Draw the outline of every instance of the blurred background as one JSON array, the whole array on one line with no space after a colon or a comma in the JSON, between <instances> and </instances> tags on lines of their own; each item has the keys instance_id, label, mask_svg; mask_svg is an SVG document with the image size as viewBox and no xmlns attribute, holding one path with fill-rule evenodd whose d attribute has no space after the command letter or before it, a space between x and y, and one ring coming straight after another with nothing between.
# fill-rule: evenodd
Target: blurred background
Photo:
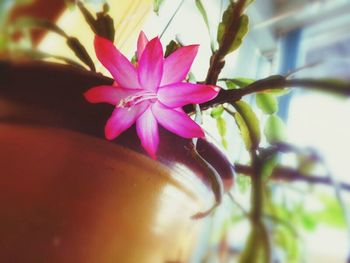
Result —
<instances>
[{"instance_id":1,"label":"blurred background","mask_svg":"<svg viewBox=\"0 0 350 263\"><path fill-rule=\"evenodd\" d=\"M272 180L266 190L269 196L269 217L267 221L271 231L273 262L315 262L336 263L349 262L350 248L350 177L349 173L350 153L350 100L327 94L296 89L279 97L279 109L277 114L284 123L281 128L286 135L286 141L301 150L297 153L282 155L280 162L286 167L291 167L305 176L321 178L317 180ZM256 0L247 11L250 18L249 32L240 48L227 57L225 67L220 78L242 77L249 79L259 79L275 74L287 75L291 78L323 78L350 81L350 0ZM113 17L116 30L115 44L131 58L134 52L139 31L143 30L150 39L159 34L164 45L175 39L184 45L200 43L200 51L191 71L198 82L205 79L211 53L211 45L215 45L216 29L229 0L202 0L203 5L208 15L209 32L194 0L164 0L155 13L153 0L109 0L109 14ZM78 38L97 63L93 49L93 34L73 2L61 0L0 0L0 59L16 58L20 55L19 51L37 50L35 55L32 51L29 57L63 62L60 56L79 63L60 35L52 32L21 30L19 34L16 28L21 18L30 16L55 22L65 33ZM249 207L249 178L238 173L231 198L226 196L223 205L215 211L214 215L205 219L205 226L198 241L191 262L235 262L246 241L249 229L245 214ZM204 126L211 140L219 145L233 163L246 163L248 156L234 121L224 114L226 132L221 132L216 119L211 117L209 112L204 112ZM103 0L84 1L91 12L100 12ZM253 107L262 123L268 118L255 104L254 96L246 99ZM322 165L315 164L309 157L313 148L322 159ZM109 74L100 66L97 71ZM332 178L327 181L322 178Z\"/></svg>"}]
</instances>

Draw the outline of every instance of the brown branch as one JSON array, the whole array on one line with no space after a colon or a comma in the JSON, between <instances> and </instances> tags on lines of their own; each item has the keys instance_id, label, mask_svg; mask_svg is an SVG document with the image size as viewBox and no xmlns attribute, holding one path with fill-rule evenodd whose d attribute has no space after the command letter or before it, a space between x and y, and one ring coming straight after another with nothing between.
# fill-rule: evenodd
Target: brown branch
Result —
<instances>
[{"instance_id":1,"label":"brown branch","mask_svg":"<svg viewBox=\"0 0 350 263\"><path fill-rule=\"evenodd\" d=\"M332 82L323 80L309 79L287 79L284 77L279 75L275 75L264 79L259 80L245 87L240 89L226 90L222 89L216 98L208 102L204 103L200 105L201 109L203 110L225 103L232 103L241 100L242 97L248 95L255 93L285 88L301 88L313 90L317 90L337 94L344 96L350 96L350 84L341 82ZM183 108L188 113L193 113L193 107L190 105Z\"/></svg>"},{"instance_id":2,"label":"brown branch","mask_svg":"<svg viewBox=\"0 0 350 263\"><path fill-rule=\"evenodd\" d=\"M232 10L231 22L229 20L228 26L218 49L212 56L210 60L210 65L205 82L205 83L213 85L217 84L218 77L225 63L224 59L237 35L239 31L240 23L239 24L240 18L244 10L247 0L239 0L237 3L231 6Z\"/></svg>"},{"instance_id":3,"label":"brown branch","mask_svg":"<svg viewBox=\"0 0 350 263\"><path fill-rule=\"evenodd\" d=\"M294 169L286 167L280 167L276 168L271 176L271 179L276 181L277 180L286 181L291 182L300 181L312 184L320 184L332 186L333 184L331 178L324 176L316 175L312 175L306 176L301 174L297 171ZM236 172L242 174L249 176L253 175L253 169L251 166L239 164L236 164L235 167ZM343 190L350 191L350 184L344 183L340 183L340 186Z\"/></svg>"}]
</instances>

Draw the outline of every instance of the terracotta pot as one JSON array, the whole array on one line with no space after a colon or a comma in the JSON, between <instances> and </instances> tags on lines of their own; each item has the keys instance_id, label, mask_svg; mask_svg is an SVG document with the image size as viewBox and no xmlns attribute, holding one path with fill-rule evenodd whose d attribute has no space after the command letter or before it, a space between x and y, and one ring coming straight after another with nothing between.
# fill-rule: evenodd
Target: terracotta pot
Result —
<instances>
[{"instance_id":1,"label":"terracotta pot","mask_svg":"<svg viewBox=\"0 0 350 263\"><path fill-rule=\"evenodd\" d=\"M0 162L1 169L0 192L0 262L100 262L186 262L191 254L202 220L191 220L191 216L210 207L214 200L204 169L191 158L188 148L190 141L173 135L164 130L160 131L159 161L150 160L141 147L133 127L113 142L106 141L103 137L104 124L113 109L110 105L92 105L83 100L82 93L90 87L111 82L108 78L67 66L47 63L14 64L4 61L0 66ZM232 171L228 162L214 146L200 139L197 149L220 173L227 189L232 186Z\"/></svg>"}]
</instances>

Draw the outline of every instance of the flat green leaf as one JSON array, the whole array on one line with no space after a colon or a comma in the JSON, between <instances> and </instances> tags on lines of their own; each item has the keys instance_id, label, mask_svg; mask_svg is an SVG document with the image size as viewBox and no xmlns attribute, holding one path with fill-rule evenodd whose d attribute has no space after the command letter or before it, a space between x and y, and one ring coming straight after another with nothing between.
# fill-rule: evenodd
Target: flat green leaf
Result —
<instances>
[{"instance_id":1,"label":"flat green leaf","mask_svg":"<svg viewBox=\"0 0 350 263\"><path fill-rule=\"evenodd\" d=\"M292 89L284 88L273 88L275 89L266 90L265 93L271 94L277 97L279 97L289 93L291 90Z\"/></svg>"},{"instance_id":2,"label":"flat green leaf","mask_svg":"<svg viewBox=\"0 0 350 263\"><path fill-rule=\"evenodd\" d=\"M249 85L256 81L254 79L246 78L234 78L232 79L224 79L225 82L228 89L233 89L244 88Z\"/></svg>"},{"instance_id":3,"label":"flat green leaf","mask_svg":"<svg viewBox=\"0 0 350 263\"><path fill-rule=\"evenodd\" d=\"M53 23L52 22L40 19L28 17L24 17L17 20L15 24L16 27L27 27L42 28L47 30L52 31L60 35L65 38L66 38L66 42L68 46L81 61L85 64L93 71L95 71L95 67L93 62L91 58L85 48L80 42L77 38L68 36L62 29Z\"/></svg>"},{"instance_id":4,"label":"flat green leaf","mask_svg":"<svg viewBox=\"0 0 350 263\"><path fill-rule=\"evenodd\" d=\"M211 117L216 119L221 117L223 112L224 112L224 109L222 105L218 106L212 109L211 114L210 112Z\"/></svg>"},{"instance_id":5,"label":"flat green leaf","mask_svg":"<svg viewBox=\"0 0 350 263\"><path fill-rule=\"evenodd\" d=\"M78 1L77 5L85 20L88 24L94 33L96 33L96 21L94 17L90 12L84 5L81 1Z\"/></svg>"},{"instance_id":6,"label":"flat green leaf","mask_svg":"<svg viewBox=\"0 0 350 263\"><path fill-rule=\"evenodd\" d=\"M190 83L196 83L196 79L193 73L191 72L189 72L187 77L186 81Z\"/></svg>"},{"instance_id":7,"label":"flat green leaf","mask_svg":"<svg viewBox=\"0 0 350 263\"><path fill-rule=\"evenodd\" d=\"M296 155L297 159L298 167L297 165L298 172L299 172L304 175L310 175L313 170L314 170L318 163L318 160L307 154L305 154L301 153Z\"/></svg>"},{"instance_id":8,"label":"flat green leaf","mask_svg":"<svg viewBox=\"0 0 350 263\"><path fill-rule=\"evenodd\" d=\"M220 45L223 37L229 22L232 14L235 7L235 3L233 2L231 2L228 6L226 10L224 11L221 22L219 24L217 34L217 41Z\"/></svg>"},{"instance_id":9,"label":"flat green leaf","mask_svg":"<svg viewBox=\"0 0 350 263\"><path fill-rule=\"evenodd\" d=\"M6 49L10 41L8 36L7 32L2 31L0 27L0 54L1 52L1 51Z\"/></svg>"},{"instance_id":10,"label":"flat green leaf","mask_svg":"<svg viewBox=\"0 0 350 263\"><path fill-rule=\"evenodd\" d=\"M77 5L91 29L95 34L110 40L110 41L114 42L115 34L114 22L111 16L110 16L106 13L109 11L109 7L107 3L106 2L103 6L103 11L96 14L96 20L94 17L83 4L83 3L79 1Z\"/></svg>"},{"instance_id":11,"label":"flat green leaf","mask_svg":"<svg viewBox=\"0 0 350 263\"><path fill-rule=\"evenodd\" d=\"M219 134L221 137L221 142L225 149L226 148L227 150L228 144L226 138L227 129L226 124L226 122L224 118L220 117L219 116L216 120L217 127Z\"/></svg>"},{"instance_id":12,"label":"flat green leaf","mask_svg":"<svg viewBox=\"0 0 350 263\"><path fill-rule=\"evenodd\" d=\"M268 117L268 118L265 125L264 133L268 142L271 143L273 143L283 141L286 139L285 125L283 121L276 115L272 115Z\"/></svg>"},{"instance_id":13,"label":"flat green leaf","mask_svg":"<svg viewBox=\"0 0 350 263\"><path fill-rule=\"evenodd\" d=\"M282 226L278 226L275 230L274 233L273 240L275 244L279 247L283 249L287 256L288 262L300 262L298 261L299 253L299 243L298 241L288 229Z\"/></svg>"},{"instance_id":14,"label":"flat green leaf","mask_svg":"<svg viewBox=\"0 0 350 263\"><path fill-rule=\"evenodd\" d=\"M249 104L243 101L239 101L232 104L236 110L238 114L235 114L235 119L238 126L240 130L241 134L246 146L247 150L254 150L258 148L260 142L261 136L259 121L255 113L251 108Z\"/></svg>"},{"instance_id":15,"label":"flat green leaf","mask_svg":"<svg viewBox=\"0 0 350 263\"><path fill-rule=\"evenodd\" d=\"M332 196L325 194L319 194L319 197L320 201L323 205L323 209L319 211L317 211L311 214L314 216L318 223L326 224L327 225L341 229L347 228L346 227L346 221L344 216L344 212L340 204L334 196ZM344 204L348 206L349 208L349 204L348 202Z\"/></svg>"},{"instance_id":16,"label":"flat green leaf","mask_svg":"<svg viewBox=\"0 0 350 263\"><path fill-rule=\"evenodd\" d=\"M63 61L68 64L74 66L81 68L85 68L82 65L76 62L75 61L65 57L51 54L37 50L25 49L18 49L12 51L18 56L23 56L36 60L40 60L50 58L52 58Z\"/></svg>"},{"instance_id":17,"label":"flat green leaf","mask_svg":"<svg viewBox=\"0 0 350 263\"><path fill-rule=\"evenodd\" d=\"M278 155L276 154L271 156L265 160L264 161L262 167L261 175L263 179L264 180L268 180L269 178L272 174L274 170L278 163Z\"/></svg>"},{"instance_id":18,"label":"flat green leaf","mask_svg":"<svg viewBox=\"0 0 350 263\"><path fill-rule=\"evenodd\" d=\"M80 42L77 38L73 37L69 37L67 40L67 44L70 48L81 61L85 64L93 71L95 71L95 67L93 62L91 58L85 48Z\"/></svg>"},{"instance_id":19,"label":"flat green leaf","mask_svg":"<svg viewBox=\"0 0 350 263\"><path fill-rule=\"evenodd\" d=\"M237 32L236 36L233 40L227 53L228 54L232 52L238 48L241 44L245 35L247 34L249 27L249 19L247 15L244 14L240 17L239 22L239 28ZM229 30L228 26L229 27L228 23L230 23L232 16L234 12L233 11L235 7L235 2L231 2L231 3L225 11L223 15L222 20L218 27L217 38L219 45L221 45L223 38L225 34L230 34Z\"/></svg>"},{"instance_id":20,"label":"flat green leaf","mask_svg":"<svg viewBox=\"0 0 350 263\"><path fill-rule=\"evenodd\" d=\"M228 53L230 53L237 49L242 44L243 40L243 39L248 32L249 26L249 19L247 15L242 15L239 22L239 29L238 33L229 50Z\"/></svg>"},{"instance_id":21,"label":"flat green leaf","mask_svg":"<svg viewBox=\"0 0 350 263\"><path fill-rule=\"evenodd\" d=\"M196 5L197 9L198 9L202 16L208 30L210 32L209 22L207 13L205 9L201 0L197 0L195 1Z\"/></svg>"},{"instance_id":22,"label":"flat green leaf","mask_svg":"<svg viewBox=\"0 0 350 263\"><path fill-rule=\"evenodd\" d=\"M201 14L204 21L206 25L210 40L211 44L210 42L211 49L214 54L215 50L215 46L214 41L213 41L211 32L209 22L208 16L203 4L201 0L197 0L195 1L197 8Z\"/></svg>"},{"instance_id":23,"label":"flat green leaf","mask_svg":"<svg viewBox=\"0 0 350 263\"><path fill-rule=\"evenodd\" d=\"M68 38L68 35L59 27L55 24L49 21L42 19L31 17L22 17L18 19L15 22L14 26L20 28L30 27L31 28L38 28L43 29L54 32L66 38Z\"/></svg>"},{"instance_id":24,"label":"flat green leaf","mask_svg":"<svg viewBox=\"0 0 350 263\"><path fill-rule=\"evenodd\" d=\"M137 61L138 63L136 51L133 56L132 56L130 60L133 65L136 65Z\"/></svg>"},{"instance_id":25,"label":"flat green leaf","mask_svg":"<svg viewBox=\"0 0 350 263\"><path fill-rule=\"evenodd\" d=\"M237 174L236 178L235 183L237 183L238 189L240 192L241 193L245 193L250 189L251 183L251 178L248 176L240 174Z\"/></svg>"},{"instance_id":26,"label":"flat green leaf","mask_svg":"<svg viewBox=\"0 0 350 263\"><path fill-rule=\"evenodd\" d=\"M309 213L302 213L301 216L301 222L304 229L310 231L314 231L316 229L318 221L313 214Z\"/></svg>"},{"instance_id":27,"label":"flat green leaf","mask_svg":"<svg viewBox=\"0 0 350 263\"><path fill-rule=\"evenodd\" d=\"M259 93L257 94L256 95L256 103L257 105L264 113L269 114L273 114L277 112L278 110L278 103L276 97L271 94L265 93Z\"/></svg>"},{"instance_id":28,"label":"flat green leaf","mask_svg":"<svg viewBox=\"0 0 350 263\"><path fill-rule=\"evenodd\" d=\"M252 143L249 135L249 131L247 126L243 119L239 113L235 113L233 116L240 132L241 136L247 150L250 150L252 146Z\"/></svg>"},{"instance_id":29,"label":"flat green leaf","mask_svg":"<svg viewBox=\"0 0 350 263\"><path fill-rule=\"evenodd\" d=\"M105 38L111 40L109 41L114 42L115 34L114 21L111 16L110 16L107 14L100 12L101 13L97 13L97 21L96 19L97 28L96 30L98 35Z\"/></svg>"},{"instance_id":30,"label":"flat green leaf","mask_svg":"<svg viewBox=\"0 0 350 263\"><path fill-rule=\"evenodd\" d=\"M159 14L159 10L161 5L163 4L164 0L154 0L153 3L153 10L158 16Z\"/></svg>"},{"instance_id":31,"label":"flat green leaf","mask_svg":"<svg viewBox=\"0 0 350 263\"><path fill-rule=\"evenodd\" d=\"M177 42L178 41L173 40L172 39L166 47L165 54L165 58L167 57L174 52L179 48L182 46L182 45Z\"/></svg>"}]
</instances>

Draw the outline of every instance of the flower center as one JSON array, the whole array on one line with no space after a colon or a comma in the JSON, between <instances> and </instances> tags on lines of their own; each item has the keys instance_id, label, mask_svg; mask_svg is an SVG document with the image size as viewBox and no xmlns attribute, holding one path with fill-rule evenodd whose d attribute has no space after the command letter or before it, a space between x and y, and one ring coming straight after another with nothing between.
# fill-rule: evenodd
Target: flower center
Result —
<instances>
[{"instance_id":1,"label":"flower center","mask_svg":"<svg viewBox=\"0 0 350 263\"><path fill-rule=\"evenodd\" d=\"M125 108L129 108L138 104L144 101L149 100L156 100L158 95L152 92L144 92L142 93L141 93L129 96L125 98L121 99L117 106L118 107Z\"/></svg>"}]
</instances>

